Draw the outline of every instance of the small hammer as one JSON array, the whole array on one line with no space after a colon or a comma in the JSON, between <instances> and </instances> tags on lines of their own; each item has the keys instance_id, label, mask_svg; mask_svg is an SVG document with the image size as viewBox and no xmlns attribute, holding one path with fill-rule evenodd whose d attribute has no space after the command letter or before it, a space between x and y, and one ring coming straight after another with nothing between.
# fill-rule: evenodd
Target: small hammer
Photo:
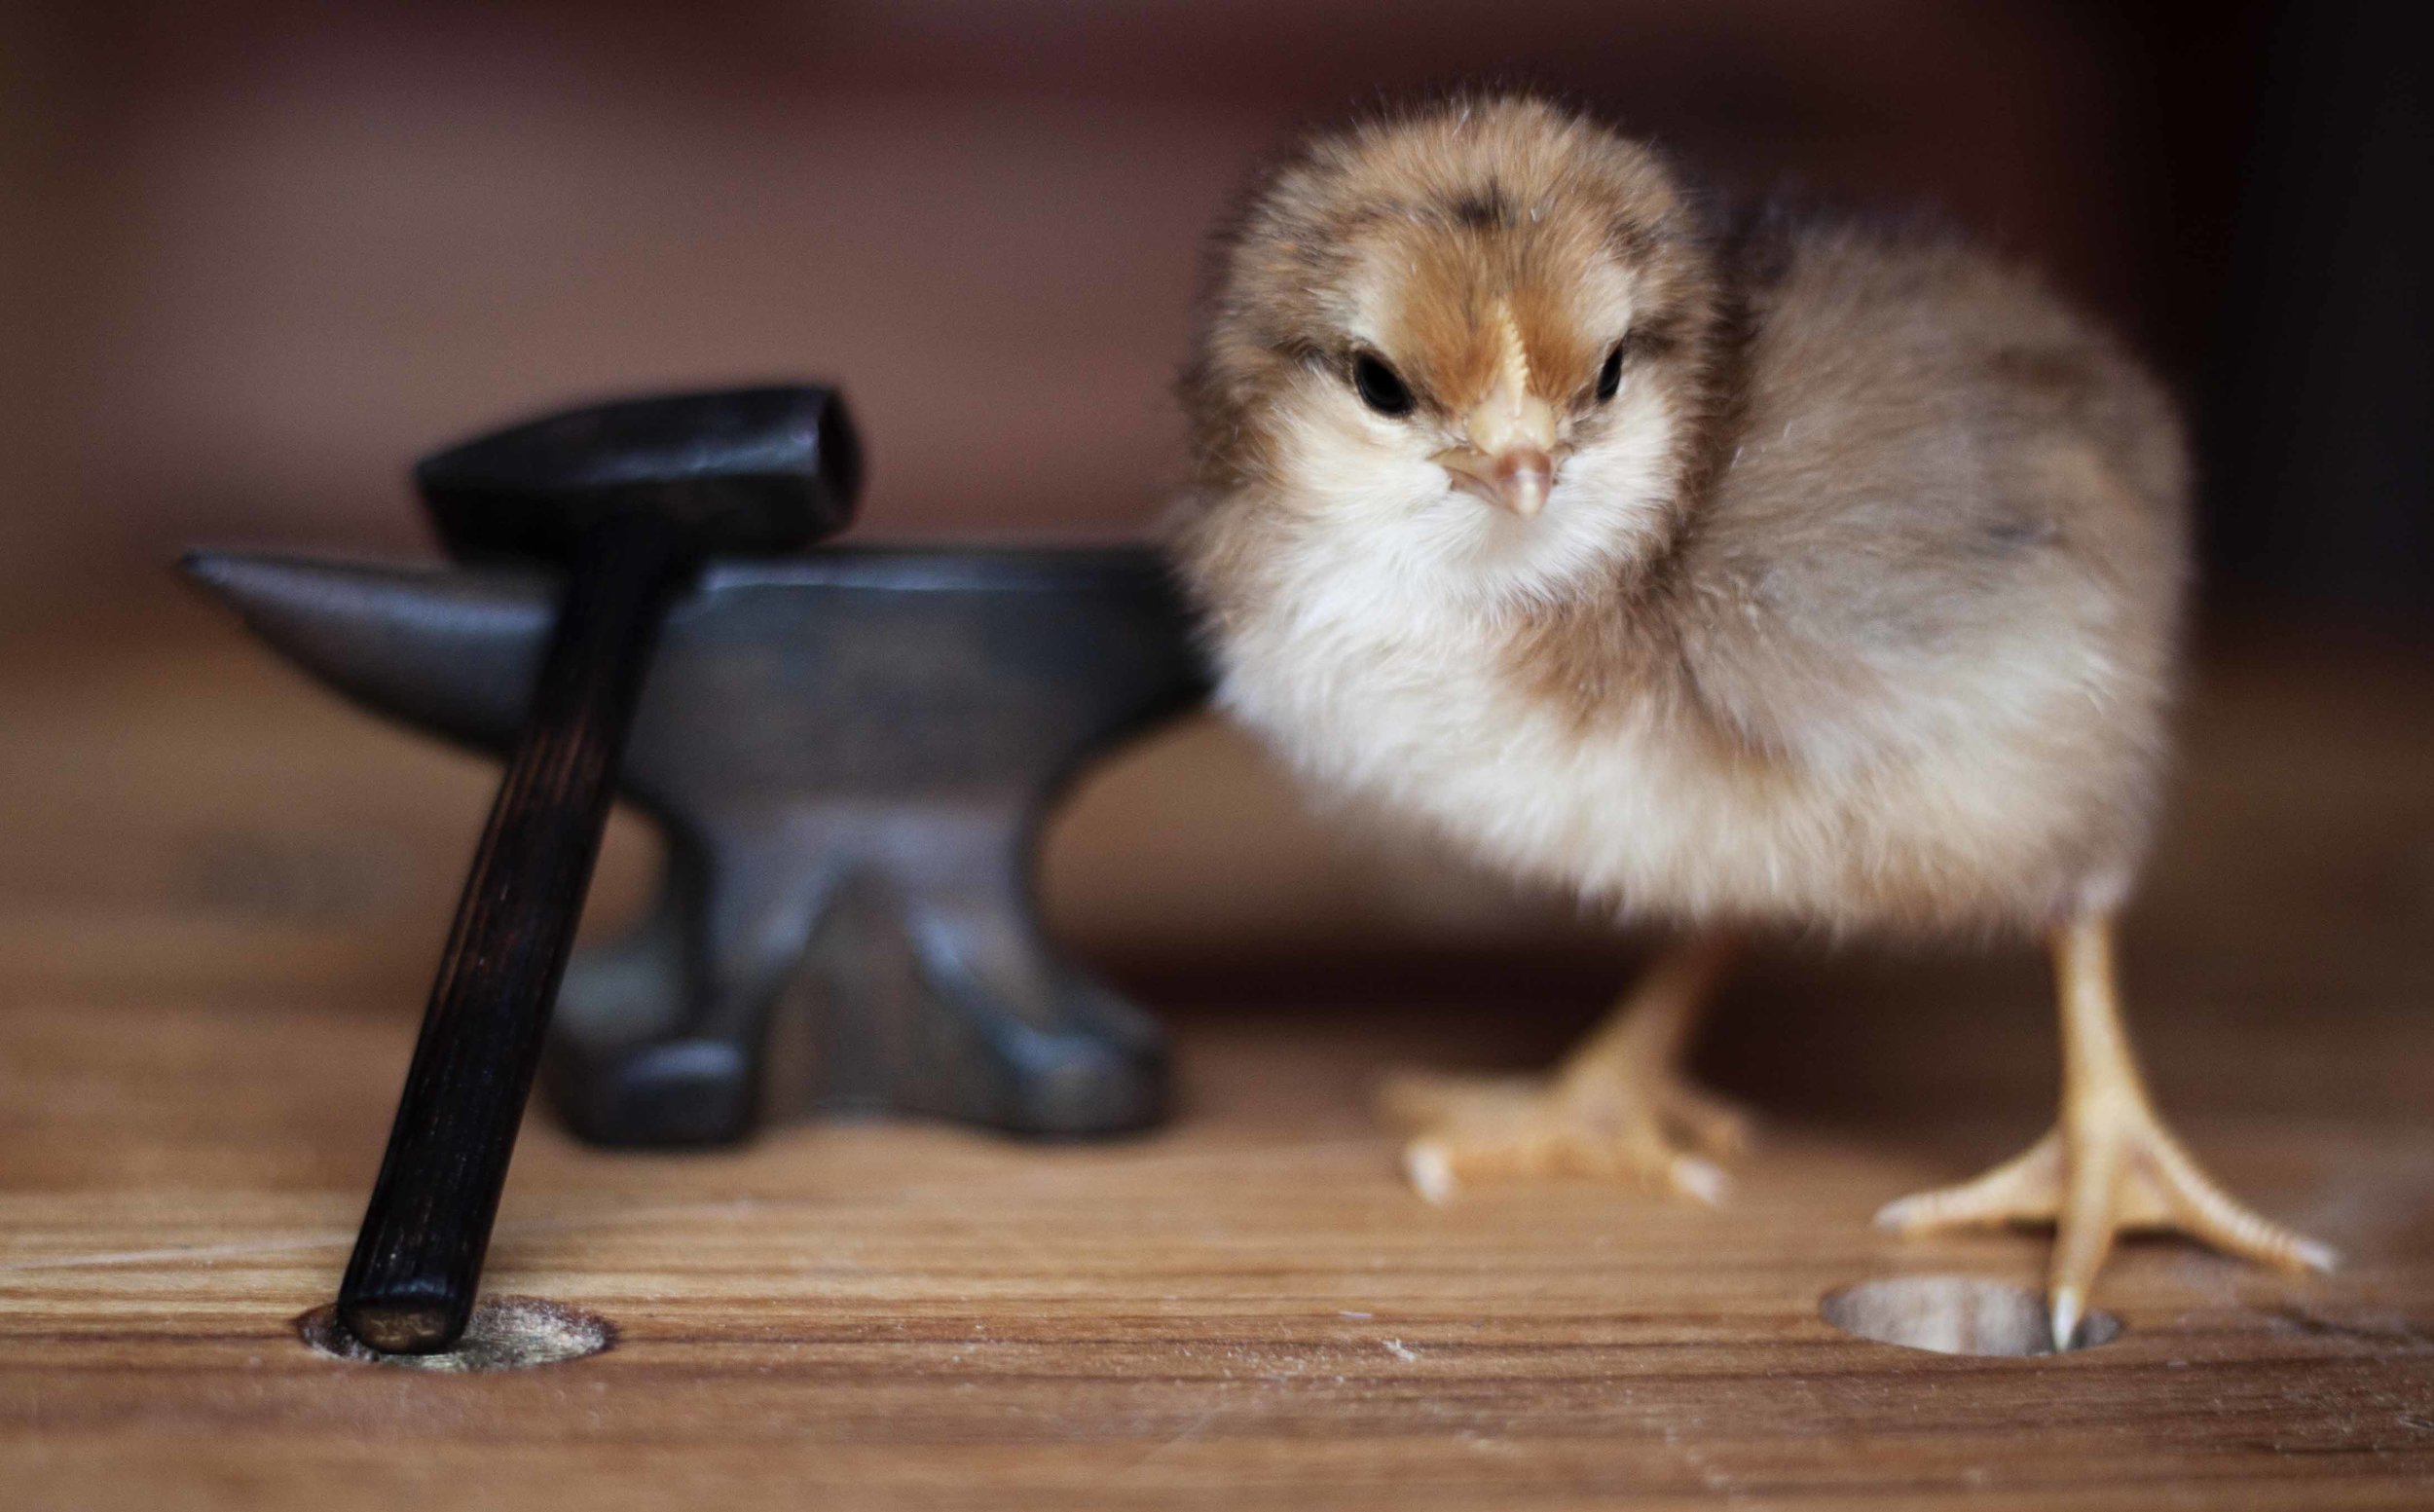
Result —
<instances>
[{"instance_id":1,"label":"small hammer","mask_svg":"<svg viewBox=\"0 0 2434 1512\"><path fill-rule=\"evenodd\" d=\"M451 1347L465 1330L513 1146L600 844L635 706L666 604L707 557L796 551L843 528L862 481L859 447L837 394L818 387L776 387L623 401L572 411L477 438L423 460L415 478L446 548L460 559L549 562L568 572L555 628L454 922L368 1209L338 1297L339 1320L360 1340L383 1352L426 1353Z\"/></svg>"}]
</instances>

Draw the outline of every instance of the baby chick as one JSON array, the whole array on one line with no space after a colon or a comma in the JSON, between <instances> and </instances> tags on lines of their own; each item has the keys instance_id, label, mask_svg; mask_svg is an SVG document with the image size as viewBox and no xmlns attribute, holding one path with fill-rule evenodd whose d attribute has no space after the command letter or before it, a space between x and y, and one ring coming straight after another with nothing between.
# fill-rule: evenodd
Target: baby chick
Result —
<instances>
[{"instance_id":1,"label":"baby chick","mask_svg":"<svg viewBox=\"0 0 2434 1512\"><path fill-rule=\"evenodd\" d=\"M2187 558L2188 474L2175 414L2154 382L2110 340L2023 277L1944 238L1763 212L1725 221L1646 148L1538 98L1477 96L1316 136L1264 179L1222 242L1184 387L1195 459L1174 548L1218 654L1222 702L1318 785L1414 820L1493 867L1686 932L1681 946L1546 1084L1406 1083L1388 1102L1416 1130L1405 1164L1425 1195L1492 1175L1557 1171L1649 1179L1712 1199L1738 1120L1678 1074L1679 1053L1741 931L2039 933L2054 960L2066 1064L2058 1125L2024 1154L1971 1183L1892 1203L1879 1221L1905 1232L2011 1220L2057 1225L2048 1297L2057 1344L2069 1341L2117 1231L2170 1228L2278 1266L2329 1266L2331 1251L2257 1216L2217 1188L2168 1131L2142 1086L2117 1005L2112 925L2140 869L2163 762Z\"/></svg>"}]
</instances>

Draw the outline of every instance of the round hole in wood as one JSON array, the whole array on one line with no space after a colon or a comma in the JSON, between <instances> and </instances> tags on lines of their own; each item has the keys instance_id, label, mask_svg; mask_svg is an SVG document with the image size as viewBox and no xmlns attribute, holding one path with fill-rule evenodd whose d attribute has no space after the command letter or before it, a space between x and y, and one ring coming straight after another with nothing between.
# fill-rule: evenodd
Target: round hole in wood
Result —
<instances>
[{"instance_id":1,"label":"round hole in wood","mask_svg":"<svg viewBox=\"0 0 2434 1512\"><path fill-rule=\"evenodd\" d=\"M2047 1305L2038 1294L2005 1283L1957 1275L1922 1275L1871 1281L1835 1290L1825 1298L1821 1309L1825 1321L1848 1333L1873 1341L1938 1353L1988 1356L2025 1356L2055 1353ZM2081 1322L2071 1346L2074 1350L2109 1344L2123 1331L2118 1317L2092 1310Z\"/></svg>"},{"instance_id":2,"label":"round hole in wood","mask_svg":"<svg viewBox=\"0 0 2434 1512\"><path fill-rule=\"evenodd\" d=\"M470 1373L521 1369L577 1359L608 1349L616 1341L616 1329L607 1318L544 1299L496 1295L478 1301L463 1336L453 1348L429 1354L402 1354L378 1351L347 1331L337 1319L334 1304L312 1309L294 1321L301 1340L316 1352L340 1359L444 1373Z\"/></svg>"}]
</instances>

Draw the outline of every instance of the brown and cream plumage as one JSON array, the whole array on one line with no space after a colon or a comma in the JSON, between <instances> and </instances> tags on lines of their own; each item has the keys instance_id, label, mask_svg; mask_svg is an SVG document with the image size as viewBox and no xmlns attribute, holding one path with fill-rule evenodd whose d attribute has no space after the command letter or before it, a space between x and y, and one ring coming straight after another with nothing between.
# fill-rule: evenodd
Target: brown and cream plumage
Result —
<instances>
[{"instance_id":1,"label":"brown and cream plumage","mask_svg":"<svg viewBox=\"0 0 2434 1512\"><path fill-rule=\"evenodd\" d=\"M1545 1088L1525 1091L1441 1080L1400 1088L1413 1178L1432 1196L1490 1174L1556 1169L1647 1176L1711 1197L1736 1122L1672 1069L1733 934L1754 927L2046 936L2056 955L2069 1075L2056 1132L1980 1182L1889 1207L1898 1227L2027 1217L2056 1218L2055 1330L2067 1339L2117 1228L2167 1225L2279 1264L2326 1264L2330 1254L2223 1197L2171 1139L2140 1088L2113 1002L2111 922L2138 874L2162 769L2187 561L2187 470L2172 407L2132 358L2027 277L1944 236L1767 212L1726 218L1648 150L1543 99L1459 97L1314 137L1264 179L1224 240L1185 387L1195 470L1174 544L1221 662L1221 700L1317 783L1406 817L1494 867L1687 932L1690 940Z\"/></svg>"}]
</instances>

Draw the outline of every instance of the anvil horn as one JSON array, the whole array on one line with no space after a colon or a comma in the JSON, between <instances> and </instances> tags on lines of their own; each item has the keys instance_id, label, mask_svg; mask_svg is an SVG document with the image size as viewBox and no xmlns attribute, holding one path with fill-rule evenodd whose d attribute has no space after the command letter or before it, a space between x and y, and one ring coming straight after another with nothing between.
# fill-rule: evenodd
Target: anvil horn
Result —
<instances>
[{"instance_id":1,"label":"anvil horn","mask_svg":"<svg viewBox=\"0 0 2434 1512\"><path fill-rule=\"evenodd\" d=\"M188 576L237 611L253 634L333 689L376 714L490 750L510 738L528 699L547 630L555 588L543 573L508 569L474 571L319 561L200 550L188 553L180 565Z\"/></svg>"}]
</instances>

